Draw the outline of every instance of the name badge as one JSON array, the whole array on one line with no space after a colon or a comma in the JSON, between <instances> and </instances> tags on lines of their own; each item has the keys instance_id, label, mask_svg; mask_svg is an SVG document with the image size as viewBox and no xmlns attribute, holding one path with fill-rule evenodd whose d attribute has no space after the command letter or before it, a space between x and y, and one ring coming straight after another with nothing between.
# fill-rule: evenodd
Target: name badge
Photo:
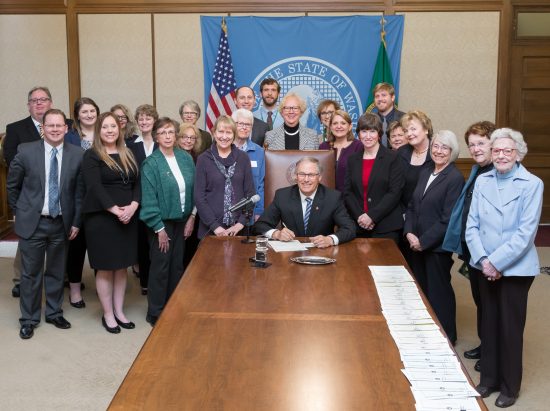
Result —
<instances>
[{"instance_id":1,"label":"name badge","mask_svg":"<svg viewBox=\"0 0 550 411\"><path fill-rule=\"evenodd\" d=\"M257 161L251 160L251 167L257 167L258 165L257 166Z\"/></svg>"}]
</instances>

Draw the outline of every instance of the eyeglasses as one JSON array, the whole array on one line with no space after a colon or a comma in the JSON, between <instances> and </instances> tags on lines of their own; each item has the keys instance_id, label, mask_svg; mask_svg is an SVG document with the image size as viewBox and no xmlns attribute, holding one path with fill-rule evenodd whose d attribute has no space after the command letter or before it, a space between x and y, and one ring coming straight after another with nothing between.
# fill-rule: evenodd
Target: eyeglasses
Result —
<instances>
[{"instance_id":1,"label":"eyeglasses","mask_svg":"<svg viewBox=\"0 0 550 411\"><path fill-rule=\"evenodd\" d=\"M196 136L184 135L180 138L183 140L197 141L197 137Z\"/></svg>"},{"instance_id":2,"label":"eyeglasses","mask_svg":"<svg viewBox=\"0 0 550 411\"><path fill-rule=\"evenodd\" d=\"M445 145L432 144L432 150L434 151L438 151L447 152L451 151L451 148Z\"/></svg>"},{"instance_id":3,"label":"eyeglasses","mask_svg":"<svg viewBox=\"0 0 550 411\"><path fill-rule=\"evenodd\" d=\"M336 112L334 111L323 111L319 114L321 114L321 116L331 116Z\"/></svg>"},{"instance_id":4,"label":"eyeglasses","mask_svg":"<svg viewBox=\"0 0 550 411\"><path fill-rule=\"evenodd\" d=\"M508 148L498 149L500 148L493 148L491 151L493 156L497 156L501 153L505 155L504 156L508 157L511 156L516 149Z\"/></svg>"},{"instance_id":5,"label":"eyeglasses","mask_svg":"<svg viewBox=\"0 0 550 411\"><path fill-rule=\"evenodd\" d=\"M183 116L192 117L198 116L198 113L196 112L183 112L182 114Z\"/></svg>"},{"instance_id":6,"label":"eyeglasses","mask_svg":"<svg viewBox=\"0 0 550 411\"><path fill-rule=\"evenodd\" d=\"M43 98L37 98L29 99L28 102L33 105L35 105L39 103L45 103L51 100L52 99L45 97L41 97Z\"/></svg>"},{"instance_id":7,"label":"eyeglasses","mask_svg":"<svg viewBox=\"0 0 550 411\"><path fill-rule=\"evenodd\" d=\"M162 130L164 131L157 132L157 136L174 136L176 134L174 130Z\"/></svg>"},{"instance_id":8,"label":"eyeglasses","mask_svg":"<svg viewBox=\"0 0 550 411\"><path fill-rule=\"evenodd\" d=\"M312 179L320 175L319 173L306 173L300 172L296 174L299 179L303 179L310 178Z\"/></svg>"},{"instance_id":9,"label":"eyeglasses","mask_svg":"<svg viewBox=\"0 0 550 411\"><path fill-rule=\"evenodd\" d=\"M481 148L485 147L488 143L488 142L489 141L485 142L481 141L483 142L475 143L468 144L468 148L471 150L477 148Z\"/></svg>"},{"instance_id":10,"label":"eyeglasses","mask_svg":"<svg viewBox=\"0 0 550 411\"><path fill-rule=\"evenodd\" d=\"M243 128L243 129L247 128L251 128L252 126L252 124L251 123L237 122L236 124L238 128Z\"/></svg>"},{"instance_id":11,"label":"eyeglasses","mask_svg":"<svg viewBox=\"0 0 550 411\"><path fill-rule=\"evenodd\" d=\"M300 107L296 106L283 106L283 111L288 112L296 112L300 111Z\"/></svg>"},{"instance_id":12,"label":"eyeglasses","mask_svg":"<svg viewBox=\"0 0 550 411\"><path fill-rule=\"evenodd\" d=\"M46 124L42 127L49 129L61 129L65 127L67 125L63 124Z\"/></svg>"},{"instance_id":13,"label":"eyeglasses","mask_svg":"<svg viewBox=\"0 0 550 411\"><path fill-rule=\"evenodd\" d=\"M118 120L121 122L126 122L128 121L128 117L124 115L122 116L117 116Z\"/></svg>"}]
</instances>

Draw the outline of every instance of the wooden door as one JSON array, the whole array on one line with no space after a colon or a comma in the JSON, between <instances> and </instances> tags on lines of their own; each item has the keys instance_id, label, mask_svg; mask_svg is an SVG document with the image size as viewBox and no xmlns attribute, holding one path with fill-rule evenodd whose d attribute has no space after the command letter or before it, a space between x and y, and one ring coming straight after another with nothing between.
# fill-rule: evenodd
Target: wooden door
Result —
<instances>
[{"instance_id":1,"label":"wooden door","mask_svg":"<svg viewBox=\"0 0 550 411\"><path fill-rule=\"evenodd\" d=\"M523 163L529 170L544 181L545 188L541 223L550 223L550 39L533 42L518 42L512 45L511 52L509 108L508 116L510 127L522 132L528 145L528 153Z\"/></svg>"}]
</instances>

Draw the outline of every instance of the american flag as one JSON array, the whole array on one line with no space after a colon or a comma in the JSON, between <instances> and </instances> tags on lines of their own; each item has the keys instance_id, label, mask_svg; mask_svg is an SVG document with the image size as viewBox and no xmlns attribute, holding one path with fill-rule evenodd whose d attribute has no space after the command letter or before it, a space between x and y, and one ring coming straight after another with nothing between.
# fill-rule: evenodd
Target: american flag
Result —
<instances>
[{"instance_id":1,"label":"american flag","mask_svg":"<svg viewBox=\"0 0 550 411\"><path fill-rule=\"evenodd\" d=\"M206 113L206 123L208 130L212 129L216 120L219 116L224 114L231 115L236 108L234 100L235 96L235 91L237 87L235 79L232 61L227 34L227 27L224 19L222 19L221 31L216 61L212 78L212 83L210 91Z\"/></svg>"}]
</instances>

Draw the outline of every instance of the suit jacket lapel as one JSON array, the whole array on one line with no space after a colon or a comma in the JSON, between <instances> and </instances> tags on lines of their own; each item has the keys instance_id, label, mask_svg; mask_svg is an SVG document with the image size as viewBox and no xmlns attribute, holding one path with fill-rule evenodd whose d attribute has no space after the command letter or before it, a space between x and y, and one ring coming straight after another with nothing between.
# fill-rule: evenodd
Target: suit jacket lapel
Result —
<instances>
[{"instance_id":1,"label":"suit jacket lapel","mask_svg":"<svg viewBox=\"0 0 550 411\"><path fill-rule=\"evenodd\" d=\"M452 165L448 165L445 169L441 171L439 175L436 177L425 191L423 196L424 196L431 190L445 180L450 169L449 167L452 167ZM429 181L429 177L432 173L428 174L428 179Z\"/></svg>"},{"instance_id":2,"label":"suit jacket lapel","mask_svg":"<svg viewBox=\"0 0 550 411\"><path fill-rule=\"evenodd\" d=\"M313 201L312 206L308 224L308 229L305 235L310 235L310 227L313 227L317 225L317 221L319 218L320 211L322 206L325 195L324 187L321 185L319 185Z\"/></svg>"},{"instance_id":3,"label":"suit jacket lapel","mask_svg":"<svg viewBox=\"0 0 550 411\"><path fill-rule=\"evenodd\" d=\"M296 236L304 236L306 235L304 227L303 211L302 208L301 199L298 186L296 184L292 189L290 202L291 208L291 212L294 218L295 226L297 229Z\"/></svg>"},{"instance_id":4,"label":"suit jacket lapel","mask_svg":"<svg viewBox=\"0 0 550 411\"><path fill-rule=\"evenodd\" d=\"M45 195L45 190L47 189L45 185L45 173L46 175L45 169L46 165L45 164L45 146L43 140L42 140L39 145L40 149L36 151L37 155L36 162L35 164L39 167L40 182L41 182L43 198Z\"/></svg>"},{"instance_id":5,"label":"suit jacket lapel","mask_svg":"<svg viewBox=\"0 0 550 411\"><path fill-rule=\"evenodd\" d=\"M32 117L31 118L29 115L27 124L28 132L35 137L34 140L39 140L41 139L39 131L38 132L37 128L34 123Z\"/></svg>"}]
</instances>

